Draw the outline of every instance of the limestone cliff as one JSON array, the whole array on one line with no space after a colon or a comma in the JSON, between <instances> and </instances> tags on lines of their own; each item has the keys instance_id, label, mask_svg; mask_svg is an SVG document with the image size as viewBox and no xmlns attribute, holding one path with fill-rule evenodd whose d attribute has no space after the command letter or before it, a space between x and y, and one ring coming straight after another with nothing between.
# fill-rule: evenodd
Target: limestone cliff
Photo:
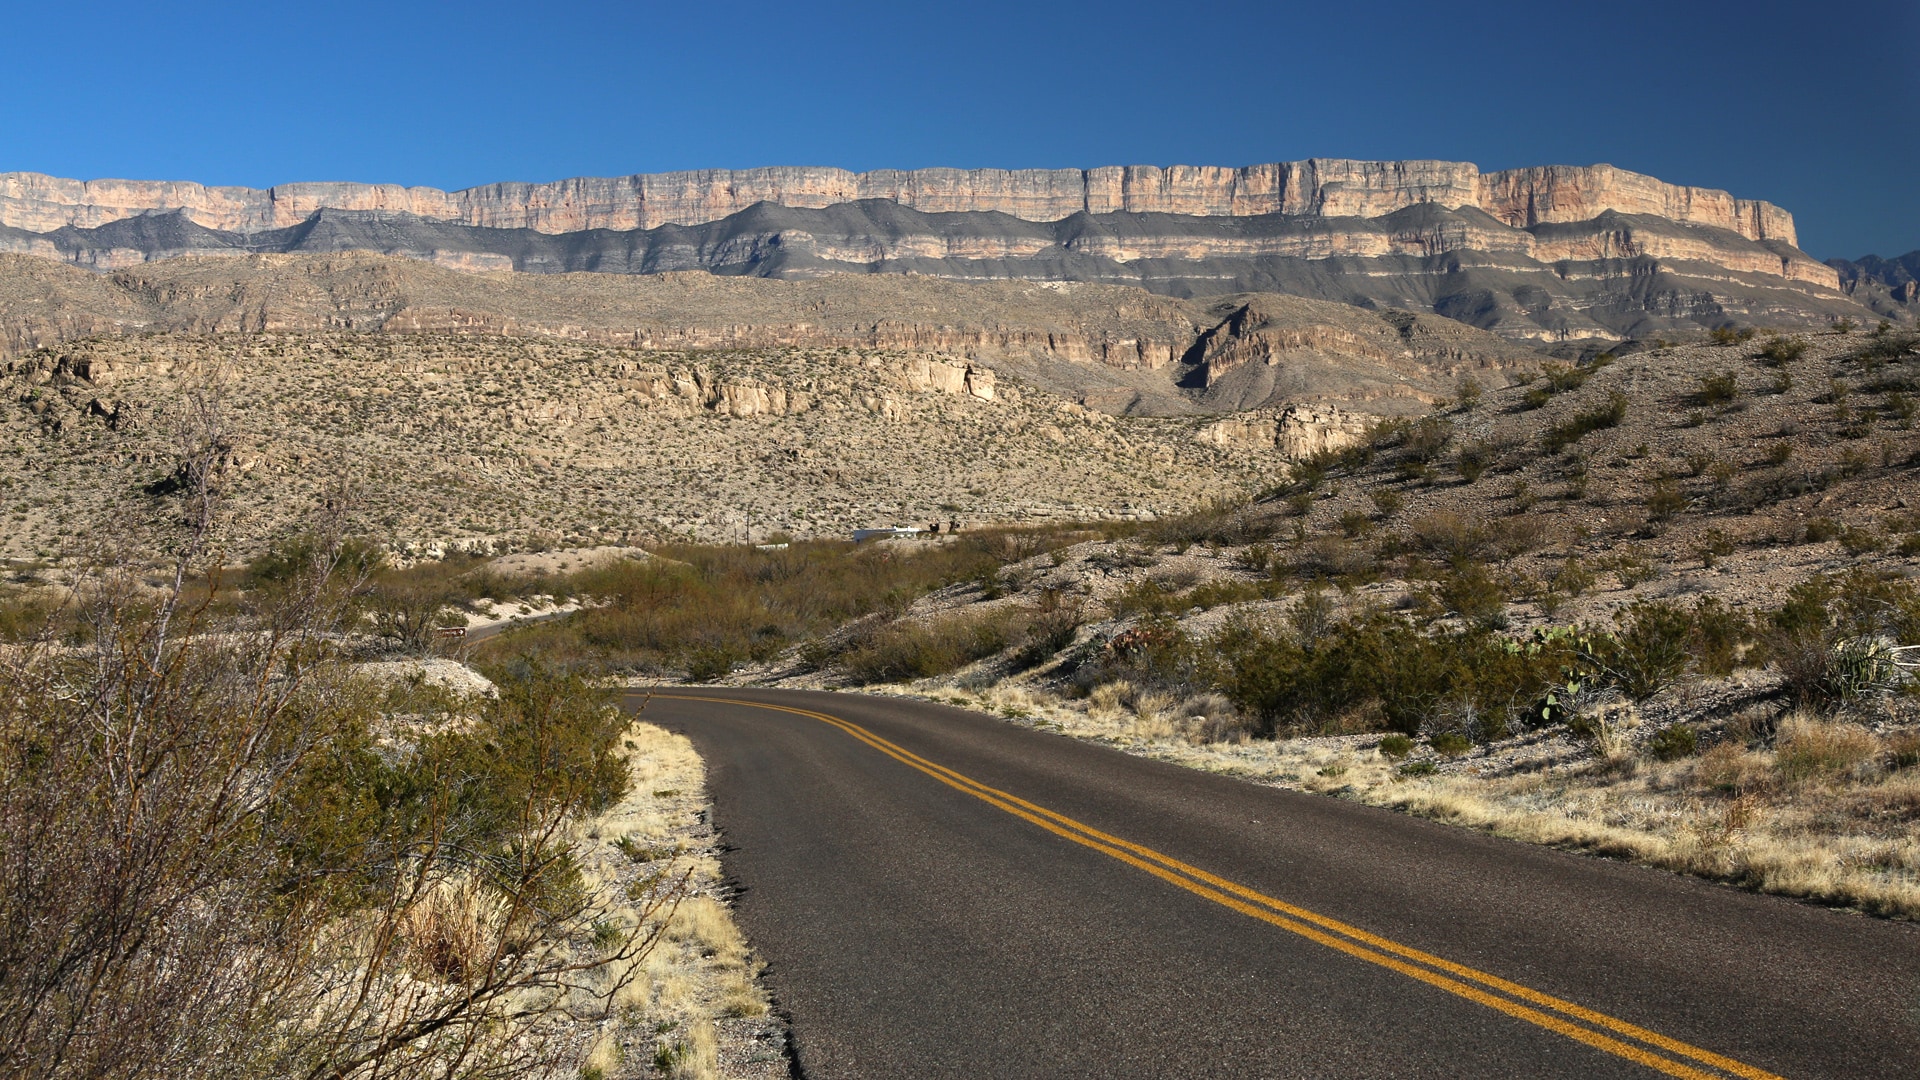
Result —
<instances>
[{"instance_id":1,"label":"limestone cliff","mask_svg":"<svg viewBox=\"0 0 1920 1080\"><path fill-rule=\"evenodd\" d=\"M1452 209L1477 208L1510 226L1586 221L1608 211L1661 217L1683 224L1711 226L1754 240L1796 244L1792 215L1764 201L1737 199L1724 191L1670 184L1608 165L1539 167L1482 174L1472 163L1433 161L1372 162L1335 159L1312 159L1235 168L1203 166L1117 166L1078 170L920 169L857 173L835 168L789 167L640 174L615 178L575 178L547 183L497 183L453 192L389 184L295 182L264 189L134 180L68 180L30 172L0 173L0 224L43 233L66 226L91 228L148 213L180 210L206 228L252 232L293 227L323 209L395 212L486 228L523 228L553 235L595 229L628 230L715 222L762 201L796 208L820 208L867 199L882 199L925 212L989 211L1029 221L1054 221L1079 213L1156 213L1206 217L1270 215L1376 218L1424 202Z\"/></svg>"},{"instance_id":2,"label":"limestone cliff","mask_svg":"<svg viewBox=\"0 0 1920 1080\"><path fill-rule=\"evenodd\" d=\"M1603 166L1535 168L1485 174L1469 163L1312 160L1242 168L1134 167L1083 170L856 172L827 169L757 169L497 185L452 192L387 185L297 184L262 190L123 181L71 181L24 173L0 174L0 249L111 273L178 256L367 252L407 257L470 273L654 275L681 271L794 280L838 273L1131 285L1176 298L1276 292L1372 308L1427 311L1517 340L1580 347L1581 343L1690 337L1726 323L1818 327L1840 318L1911 318L1919 311L1902 282L1842 287L1844 268L1820 263L1795 246L1792 217L1772 206ZM1094 350L1093 359L1157 369L1178 355L1166 340L1120 338L1101 342L1047 342L1049 351ZM661 346L709 347L712 328L661 327ZM876 324L875 338L925 338L927 329ZM979 327L968 341L923 341L937 347L982 346L996 332ZM761 324L754 333L777 341L781 330Z\"/></svg>"}]
</instances>

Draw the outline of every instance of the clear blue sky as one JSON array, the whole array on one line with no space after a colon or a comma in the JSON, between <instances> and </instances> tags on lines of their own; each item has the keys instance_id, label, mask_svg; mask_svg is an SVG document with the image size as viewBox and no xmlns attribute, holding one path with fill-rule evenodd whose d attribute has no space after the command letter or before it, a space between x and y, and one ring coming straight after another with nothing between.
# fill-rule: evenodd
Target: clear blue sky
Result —
<instances>
[{"instance_id":1,"label":"clear blue sky","mask_svg":"<svg viewBox=\"0 0 1920 1080\"><path fill-rule=\"evenodd\" d=\"M1467 159L1489 168L1600 162L1776 202L1797 214L1803 246L1819 257L1900 253L1920 246L1920 0L1854 0L1848 3L1616 2L1136 3L672 3L133 3L99 0L82 6L17 5L0 21L0 169L262 186L294 180L353 179L458 188L492 181L772 164L878 167L1080 167L1107 164L1239 164L1312 157Z\"/></svg>"}]
</instances>

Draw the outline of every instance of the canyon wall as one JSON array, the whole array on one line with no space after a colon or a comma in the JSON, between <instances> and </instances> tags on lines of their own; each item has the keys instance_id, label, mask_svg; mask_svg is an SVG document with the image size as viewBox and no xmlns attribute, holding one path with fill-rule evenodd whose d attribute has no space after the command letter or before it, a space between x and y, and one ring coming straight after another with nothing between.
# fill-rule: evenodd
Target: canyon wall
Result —
<instances>
[{"instance_id":1,"label":"canyon wall","mask_svg":"<svg viewBox=\"0 0 1920 1080\"><path fill-rule=\"evenodd\" d=\"M883 199L923 212L992 211L1029 221L1055 221L1079 213L1157 213L1213 218L1285 214L1317 218L1378 217L1422 203L1481 210L1511 227L1591 220L1608 210L1724 229L1751 240L1797 243L1791 215L1767 202L1735 198L1724 191L1671 184L1607 165L1542 167L1484 173L1471 163L1432 161L1369 162L1334 159L1312 159L1235 168L1200 166L1117 166L1080 170L920 169L857 173L835 168L785 167L644 174L615 178L576 178L547 183L496 183L454 192L389 184L295 182L266 189L208 186L186 182L63 179L29 172L0 173L0 224L40 234L64 227L93 228L144 214L180 210L203 227L248 233L295 226L322 209L395 212L485 228L523 228L554 235L592 229L629 230L714 222L762 201L797 208L822 208L865 199Z\"/></svg>"}]
</instances>

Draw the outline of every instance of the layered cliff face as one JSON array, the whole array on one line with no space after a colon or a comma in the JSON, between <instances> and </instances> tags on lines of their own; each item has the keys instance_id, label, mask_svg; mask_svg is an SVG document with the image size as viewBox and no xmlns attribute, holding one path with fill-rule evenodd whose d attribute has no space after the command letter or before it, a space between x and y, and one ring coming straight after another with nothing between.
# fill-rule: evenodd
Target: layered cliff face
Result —
<instances>
[{"instance_id":1,"label":"layered cliff face","mask_svg":"<svg viewBox=\"0 0 1920 1080\"><path fill-rule=\"evenodd\" d=\"M760 202L813 209L880 198L928 213L991 211L1030 221L1054 221L1079 213L1154 213L1200 216L1378 217L1418 204L1479 209L1512 226L1589 220L1608 210L1724 229L1753 240L1796 241L1791 215L1763 201L1736 199L1724 191L1673 185L1607 165L1542 167L1483 174L1471 163L1432 161L1368 162L1334 158L1241 167L1137 166L1068 170L932 169L857 173L831 168L771 168L643 174L617 178L576 178L544 184L502 183L455 191L385 184L295 183L264 189L125 180L78 181L22 172L0 174L0 223L35 233L65 227L92 228L148 213L180 210L202 227L242 233L289 228L323 209L395 212L487 228L524 228L549 234L701 224L722 219Z\"/></svg>"},{"instance_id":2,"label":"layered cliff face","mask_svg":"<svg viewBox=\"0 0 1920 1080\"><path fill-rule=\"evenodd\" d=\"M1180 298L1271 291L1367 307L1432 312L1519 341L1561 344L1691 336L1727 322L1819 327L1836 318L1911 317L1900 283L1843 291L1839 272L1794 247L1792 218L1771 205L1602 166L1537 168L1485 174L1465 163L1314 160L1234 169L1192 167L1030 171L956 170L856 173L827 169L760 169L494 185L457 192L380 185L298 184L263 190L0 174L0 249L110 272L174 256L373 251L472 272L652 274L677 271L794 279L839 272L1129 285Z\"/></svg>"}]
</instances>

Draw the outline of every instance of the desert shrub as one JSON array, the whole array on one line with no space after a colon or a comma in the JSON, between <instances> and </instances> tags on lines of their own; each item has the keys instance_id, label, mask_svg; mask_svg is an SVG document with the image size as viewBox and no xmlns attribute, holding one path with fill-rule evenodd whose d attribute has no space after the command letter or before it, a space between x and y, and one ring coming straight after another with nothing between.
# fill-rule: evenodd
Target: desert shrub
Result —
<instances>
[{"instance_id":1,"label":"desert shrub","mask_svg":"<svg viewBox=\"0 0 1920 1080\"><path fill-rule=\"evenodd\" d=\"M1653 522L1665 522L1685 511L1691 501L1673 480L1664 478L1655 482L1644 500L1649 520Z\"/></svg>"},{"instance_id":2,"label":"desert shrub","mask_svg":"<svg viewBox=\"0 0 1920 1080\"><path fill-rule=\"evenodd\" d=\"M1438 416L1426 416L1415 422L1407 429L1403 444L1409 455L1415 460L1422 463L1431 463L1437 461L1453 439L1455 432L1452 422Z\"/></svg>"},{"instance_id":3,"label":"desert shrub","mask_svg":"<svg viewBox=\"0 0 1920 1080\"><path fill-rule=\"evenodd\" d=\"M1412 739L1406 735L1397 732L1388 734L1381 739L1377 748L1381 754L1391 760L1397 761L1405 758L1411 753L1414 747Z\"/></svg>"},{"instance_id":4,"label":"desert shrub","mask_svg":"<svg viewBox=\"0 0 1920 1080\"><path fill-rule=\"evenodd\" d=\"M1564 649L1520 649L1482 628L1425 632L1393 617L1376 613L1334 624L1316 637L1266 631L1243 623L1232 624L1207 641L1202 652L1210 658L1208 675L1268 736L1283 730L1328 730L1357 716L1374 717L1373 725L1410 735L1419 733L1444 711L1473 717L1473 730L1461 732L1475 739L1498 738L1524 719L1526 704L1537 698L1565 661Z\"/></svg>"},{"instance_id":5,"label":"desert shrub","mask_svg":"<svg viewBox=\"0 0 1920 1080\"><path fill-rule=\"evenodd\" d=\"M722 646L708 644L695 646L687 650L685 656L686 677L689 682L696 683L712 682L728 675L743 660L738 654Z\"/></svg>"},{"instance_id":6,"label":"desert shrub","mask_svg":"<svg viewBox=\"0 0 1920 1080\"><path fill-rule=\"evenodd\" d=\"M1842 526L1831 518L1817 517L1808 521L1805 527L1804 535L1807 543L1820 543L1835 539L1842 533Z\"/></svg>"},{"instance_id":7,"label":"desert shrub","mask_svg":"<svg viewBox=\"0 0 1920 1080\"><path fill-rule=\"evenodd\" d=\"M317 566L347 579L359 579L383 567L387 561L385 554L369 542L356 538L333 539L312 531L303 531L270 543L267 549L248 562L242 576L242 584L249 589L295 586L310 577ZM448 577L471 568L472 560L455 559L447 566L428 564L429 571Z\"/></svg>"},{"instance_id":8,"label":"desert shrub","mask_svg":"<svg viewBox=\"0 0 1920 1080\"><path fill-rule=\"evenodd\" d=\"M1262 543L1247 546L1236 558L1235 562L1240 568L1256 573L1263 574L1268 572L1274 560L1274 551L1271 545Z\"/></svg>"},{"instance_id":9,"label":"desert shrub","mask_svg":"<svg viewBox=\"0 0 1920 1080\"><path fill-rule=\"evenodd\" d=\"M1470 441L1461 446L1456 457L1456 466L1463 480L1470 484L1475 482L1487 471L1492 459L1492 449L1487 443L1479 441Z\"/></svg>"},{"instance_id":10,"label":"desert shrub","mask_svg":"<svg viewBox=\"0 0 1920 1080\"><path fill-rule=\"evenodd\" d=\"M1364 545L1337 536L1320 536L1308 541L1299 548L1294 562L1295 572L1302 578L1346 578L1365 573L1374 566L1374 557L1370 550Z\"/></svg>"},{"instance_id":11,"label":"desert shrub","mask_svg":"<svg viewBox=\"0 0 1920 1080\"><path fill-rule=\"evenodd\" d=\"M1817 575L1791 587L1782 606L1770 614L1762 643L1769 659L1782 674L1787 695L1804 707L1819 710L1838 708L1866 696L1895 690L1909 681L1913 665L1913 642L1920 637L1920 593L1906 578L1863 569L1843 576Z\"/></svg>"},{"instance_id":12,"label":"desert shrub","mask_svg":"<svg viewBox=\"0 0 1920 1080\"><path fill-rule=\"evenodd\" d=\"M1330 471L1341 463L1340 451L1321 450L1289 463L1288 472L1290 480L1295 487L1303 491L1315 491L1325 480Z\"/></svg>"},{"instance_id":13,"label":"desert shrub","mask_svg":"<svg viewBox=\"0 0 1920 1080\"><path fill-rule=\"evenodd\" d=\"M1137 568L1149 568L1159 563L1159 556L1133 544L1120 544L1110 548L1100 550L1086 556L1088 564L1097 568L1110 571Z\"/></svg>"},{"instance_id":14,"label":"desert shrub","mask_svg":"<svg viewBox=\"0 0 1920 1080\"><path fill-rule=\"evenodd\" d=\"M1544 439L1548 452L1559 452L1594 431L1615 427L1625 418L1629 401L1624 393L1612 390L1604 404L1575 413L1573 417L1549 429Z\"/></svg>"},{"instance_id":15,"label":"desert shrub","mask_svg":"<svg viewBox=\"0 0 1920 1080\"><path fill-rule=\"evenodd\" d=\"M1691 647L1697 671L1706 676L1726 677L1739 665L1745 649L1754 642L1756 633L1752 620L1715 597L1703 597L1691 611Z\"/></svg>"},{"instance_id":16,"label":"desert shrub","mask_svg":"<svg viewBox=\"0 0 1920 1080\"><path fill-rule=\"evenodd\" d=\"M1462 374L1456 383L1455 394L1455 400L1462 409L1470 409L1477 404L1483 394L1483 386L1470 374Z\"/></svg>"},{"instance_id":17,"label":"desert shrub","mask_svg":"<svg viewBox=\"0 0 1920 1080\"><path fill-rule=\"evenodd\" d=\"M1396 770L1400 776L1411 778L1429 776L1437 773L1437 764L1429 760L1406 762Z\"/></svg>"},{"instance_id":18,"label":"desert shrub","mask_svg":"<svg viewBox=\"0 0 1920 1080\"><path fill-rule=\"evenodd\" d=\"M1724 405L1736 399L1738 395L1738 387L1736 378L1732 373L1724 372L1701 377L1697 400L1702 404L1708 406Z\"/></svg>"},{"instance_id":19,"label":"desert shrub","mask_svg":"<svg viewBox=\"0 0 1920 1080\"><path fill-rule=\"evenodd\" d=\"M1579 597L1595 584L1595 576L1577 556L1569 555L1558 569L1552 571L1550 580L1553 587L1572 597Z\"/></svg>"},{"instance_id":20,"label":"desert shrub","mask_svg":"<svg viewBox=\"0 0 1920 1080\"><path fill-rule=\"evenodd\" d=\"M10 596L0 596L0 643L20 643L33 641L46 636L60 638L62 631L74 628L73 616L77 614L71 608L43 595L22 594Z\"/></svg>"},{"instance_id":21,"label":"desert shrub","mask_svg":"<svg viewBox=\"0 0 1920 1080\"><path fill-rule=\"evenodd\" d=\"M1471 749L1473 744L1466 736L1452 732L1446 732L1432 736L1429 740L1429 745L1435 752L1447 757L1457 757Z\"/></svg>"},{"instance_id":22,"label":"desert shrub","mask_svg":"<svg viewBox=\"0 0 1920 1080\"><path fill-rule=\"evenodd\" d=\"M1764 456L1767 463L1774 466L1780 466L1786 464L1793 456L1795 448L1790 441L1782 441L1772 445Z\"/></svg>"},{"instance_id":23,"label":"desert shrub","mask_svg":"<svg viewBox=\"0 0 1920 1080\"><path fill-rule=\"evenodd\" d=\"M937 677L1004 650L1013 642L1019 613L1005 608L988 612L950 615L927 621L902 621L880 627L840 656L840 667L858 683L868 684Z\"/></svg>"},{"instance_id":24,"label":"desert shrub","mask_svg":"<svg viewBox=\"0 0 1920 1080\"><path fill-rule=\"evenodd\" d=\"M619 741L631 722L585 681L531 664L496 671L500 697L396 727L377 691L355 680L332 645L356 618L326 543L272 579L277 595L215 620L212 605L181 605L182 592L143 597L126 577L107 571L88 615L97 629L84 649L24 649L0 658L0 875L0 923L10 928L0 945L0 1059L8 1076L458 1076L531 1074L558 1052L543 1027L562 1007L550 987L579 987L567 1007L604 1008L647 943L626 930L584 953L575 946L615 909L580 876L574 823L618 798L629 780Z\"/></svg>"},{"instance_id":25,"label":"desert shrub","mask_svg":"<svg viewBox=\"0 0 1920 1080\"><path fill-rule=\"evenodd\" d=\"M1404 499L1399 493L1387 488L1376 487L1369 491L1369 499L1383 518L1390 518L1397 514L1404 504Z\"/></svg>"},{"instance_id":26,"label":"desert shrub","mask_svg":"<svg viewBox=\"0 0 1920 1080\"><path fill-rule=\"evenodd\" d=\"M1841 533L1839 539L1844 550L1855 556L1883 551L1887 545L1886 536L1870 528L1846 528Z\"/></svg>"},{"instance_id":27,"label":"desert shrub","mask_svg":"<svg viewBox=\"0 0 1920 1080\"><path fill-rule=\"evenodd\" d=\"M1692 645L1695 624L1690 613L1676 604L1646 599L1630 606L1612 634L1594 635L1583 656L1601 680L1635 701L1649 699L1684 677L1693 665Z\"/></svg>"},{"instance_id":28,"label":"desert shrub","mask_svg":"<svg viewBox=\"0 0 1920 1080\"><path fill-rule=\"evenodd\" d=\"M1920 355L1920 333L1908 332L1894 332L1889 331L1877 332L1869 337L1868 343L1853 353L1851 359L1871 367L1904 360Z\"/></svg>"},{"instance_id":29,"label":"desert shrub","mask_svg":"<svg viewBox=\"0 0 1920 1080\"><path fill-rule=\"evenodd\" d=\"M1048 593L1033 616L1019 628L1017 636L1018 646L1014 654L1014 664L1021 669L1034 667L1046 662L1071 645L1084 621L1084 611L1077 602L1062 600L1056 593Z\"/></svg>"},{"instance_id":30,"label":"desert shrub","mask_svg":"<svg viewBox=\"0 0 1920 1080\"><path fill-rule=\"evenodd\" d=\"M1648 752L1657 759L1663 761L1673 761L1694 755L1698 748L1698 735L1691 726L1675 723L1662 728L1653 735L1647 745Z\"/></svg>"},{"instance_id":31,"label":"desert shrub","mask_svg":"<svg viewBox=\"0 0 1920 1080\"><path fill-rule=\"evenodd\" d=\"M1553 393L1562 393L1579 389L1598 367L1550 363L1542 364L1541 372L1549 390Z\"/></svg>"},{"instance_id":32,"label":"desert shrub","mask_svg":"<svg viewBox=\"0 0 1920 1080\"><path fill-rule=\"evenodd\" d=\"M1344 512L1339 518L1337 523L1346 539L1362 539L1374 531L1376 524L1370 516L1361 511L1356 510Z\"/></svg>"},{"instance_id":33,"label":"desert shrub","mask_svg":"<svg viewBox=\"0 0 1920 1080\"><path fill-rule=\"evenodd\" d=\"M1488 540L1487 530L1465 517L1450 511L1439 511L1413 522L1408 531L1408 542L1411 547L1449 562L1460 562L1470 560L1483 552Z\"/></svg>"},{"instance_id":34,"label":"desert shrub","mask_svg":"<svg viewBox=\"0 0 1920 1080\"><path fill-rule=\"evenodd\" d=\"M1765 342L1759 350L1757 357L1769 366L1778 367L1799 360L1805 353L1809 345L1805 339L1797 337L1774 337Z\"/></svg>"},{"instance_id":35,"label":"desert shrub","mask_svg":"<svg viewBox=\"0 0 1920 1080\"><path fill-rule=\"evenodd\" d=\"M1199 673L1200 654L1193 641L1172 618L1153 615L1105 640L1088 646L1075 672L1075 682L1086 687L1122 681L1139 688L1184 696L1206 688Z\"/></svg>"},{"instance_id":36,"label":"desert shrub","mask_svg":"<svg viewBox=\"0 0 1920 1080\"><path fill-rule=\"evenodd\" d=\"M1501 584L1478 563L1468 562L1441 577L1434 591L1434 597L1445 610L1475 624L1493 629L1505 628L1507 599Z\"/></svg>"},{"instance_id":37,"label":"desert shrub","mask_svg":"<svg viewBox=\"0 0 1920 1080\"><path fill-rule=\"evenodd\" d=\"M1737 549L1735 542L1723 530L1711 529L1703 533L1696 542L1694 549L1701 559L1704 567L1709 569L1713 567L1717 559L1732 555Z\"/></svg>"},{"instance_id":38,"label":"desert shrub","mask_svg":"<svg viewBox=\"0 0 1920 1080\"><path fill-rule=\"evenodd\" d=\"M1756 333L1756 329L1738 327L1732 324L1726 324L1713 328L1710 332L1710 340L1719 345L1729 345L1745 343L1753 338Z\"/></svg>"},{"instance_id":39,"label":"desert shrub","mask_svg":"<svg viewBox=\"0 0 1920 1080\"><path fill-rule=\"evenodd\" d=\"M1762 755L1751 753L1737 741L1725 741L1714 746L1701 756L1693 767L1693 779L1707 789L1730 795L1740 796L1768 787L1775 777L1769 763Z\"/></svg>"}]
</instances>

